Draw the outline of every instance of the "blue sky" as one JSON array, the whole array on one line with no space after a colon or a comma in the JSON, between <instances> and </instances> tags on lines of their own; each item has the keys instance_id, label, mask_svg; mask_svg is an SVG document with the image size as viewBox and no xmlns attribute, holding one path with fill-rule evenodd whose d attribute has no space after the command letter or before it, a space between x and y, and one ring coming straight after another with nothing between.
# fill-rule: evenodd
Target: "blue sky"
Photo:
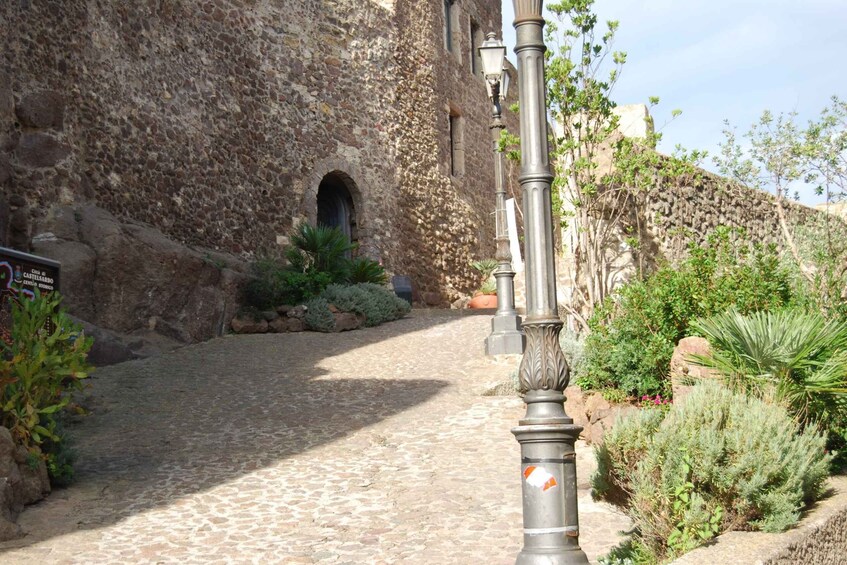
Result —
<instances>
[{"instance_id":1,"label":"blue sky","mask_svg":"<svg viewBox=\"0 0 847 565\"><path fill-rule=\"evenodd\" d=\"M594 8L601 21L614 19L620 22L614 48L627 52L627 61L613 97L618 104L646 103L649 96L660 96L661 104L652 111L656 126L661 127L670 117L671 110L678 108L684 113L662 130L664 137L659 150L669 153L676 144L717 153L725 118L742 132L767 109L777 112L798 111L801 124L816 116L834 94L847 99L847 0L596 0ZM513 0L503 0L504 41L509 48L509 58L514 62ZM801 188L801 202L811 205L821 200L809 189ZM710 158L706 168L713 168Z\"/></svg>"}]
</instances>

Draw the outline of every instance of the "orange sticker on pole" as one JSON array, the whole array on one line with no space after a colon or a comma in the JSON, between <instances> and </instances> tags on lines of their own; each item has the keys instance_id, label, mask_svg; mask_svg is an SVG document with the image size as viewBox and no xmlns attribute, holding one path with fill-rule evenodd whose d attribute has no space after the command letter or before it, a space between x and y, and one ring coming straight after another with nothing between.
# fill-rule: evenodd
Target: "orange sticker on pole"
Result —
<instances>
[{"instance_id":1,"label":"orange sticker on pole","mask_svg":"<svg viewBox=\"0 0 847 565\"><path fill-rule=\"evenodd\" d=\"M532 486L539 488L544 491L557 486L557 482L554 476L542 467L538 467L530 465L526 467L523 474L527 483Z\"/></svg>"}]
</instances>

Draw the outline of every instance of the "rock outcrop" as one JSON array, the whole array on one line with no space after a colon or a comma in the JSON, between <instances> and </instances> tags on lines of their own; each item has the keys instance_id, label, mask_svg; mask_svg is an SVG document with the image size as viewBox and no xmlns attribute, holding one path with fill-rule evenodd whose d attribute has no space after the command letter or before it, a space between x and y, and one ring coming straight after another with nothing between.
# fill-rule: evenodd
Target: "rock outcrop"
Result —
<instances>
[{"instance_id":1,"label":"rock outcrop","mask_svg":"<svg viewBox=\"0 0 847 565\"><path fill-rule=\"evenodd\" d=\"M701 337L692 336L681 339L674 350L670 364L670 375L674 401L678 401L686 395L697 381L717 378L717 374L713 370L697 365L689 360L689 356L694 355L709 356L711 348L707 340Z\"/></svg>"},{"instance_id":2,"label":"rock outcrop","mask_svg":"<svg viewBox=\"0 0 847 565\"><path fill-rule=\"evenodd\" d=\"M0 426L0 542L22 536L20 528L15 522L19 514L25 506L43 499L50 491L50 484L44 460L29 457L25 448L16 445L8 429Z\"/></svg>"},{"instance_id":3,"label":"rock outcrop","mask_svg":"<svg viewBox=\"0 0 847 565\"><path fill-rule=\"evenodd\" d=\"M37 232L32 239L33 253L61 262L61 290L69 313L96 326L124 334L156 333L180 343L191 343L206 340L224 333L237 308L241 285L246 279L244 264L230 256L210 251L195 250L172 241L154 228L134 223L122 223L107 211L90 204L74 206L56 206L37 224ZM119 359L128 355L117 346L103 355Z\"/></svg>"}]
</instances>

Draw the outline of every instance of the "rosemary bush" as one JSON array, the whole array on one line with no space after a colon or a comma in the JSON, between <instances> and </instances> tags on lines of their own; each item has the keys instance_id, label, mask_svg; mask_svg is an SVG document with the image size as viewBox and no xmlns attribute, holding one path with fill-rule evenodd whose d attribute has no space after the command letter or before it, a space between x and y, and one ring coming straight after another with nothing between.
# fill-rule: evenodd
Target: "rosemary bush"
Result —
<instances>
[{"instance_id":1,"label":"rosemary bush","mask_svg":"<svg viewBox=\"0 0 847 565\"><path fill-rule=\"evenodd\" d=\"M364 325L370 327L401 318L409 312L410 308L409 304L395 295L392 291L384 287L370 283L362 283L348 286L340 285L329 285L321 297L342 311L355 313L364 317Z\"/></svg>"},{"instance_id":2,"label":"rosemary bush","mask_svg":"<svg viewBox=\"0 0 847 565\"><path fill-rule=\"evenodd\" d=\"M783 408L731 391L713 383L697 385L689 396L666 412L649 410L619 422L596 450L598 469L592 480L596 496L622 506L633 519L636 527L635 542L641 554L648 554L657 561L681 555L724 531L753 529L771 532L781 531L796 523L804 506L816 498L827 475L830 456L825 453L825 436L812 426L803 430Z\"/></svg>"}]
</instances>

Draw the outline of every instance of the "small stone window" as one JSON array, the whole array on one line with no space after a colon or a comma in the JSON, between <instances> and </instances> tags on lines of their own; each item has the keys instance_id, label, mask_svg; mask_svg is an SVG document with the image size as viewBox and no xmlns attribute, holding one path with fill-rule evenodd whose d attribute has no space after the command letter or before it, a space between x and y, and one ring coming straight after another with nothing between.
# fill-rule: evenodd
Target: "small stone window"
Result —
<instances>
[{"instance_id":1,"label":"small stone window","mask_svg":"<svg viewBox=\"0 0 847 565\"><path fill-rule=\"evenodd\" d=\"M444 12L444 21L445 43L445 49L449 52L453 52L453 24L452 20L453 0L443 0Z\"/></svg>"},{"instance_id":2,"label":"small stone window","mask_svg":"<svg viewBox=\"0 0 847 565\"><path fill-rule=\"evenodd\" d=\"M482 76L480 56L478 50L484 40L483 34L478 24L472 18L470 21L470 31L469 35L470 43L470 47L469 60L471 68L471 72L473 75Z\"/></svg>"},{"instance_id":3,"label":"small stone window","mask_svg":"<svg viewBox=\"0 0 847 565\"><path fill-rule=\"evenodd\" d=\"M463 118L456 112L451 110L449 117L449 134L450 156L450 166L451 176L458 177L464 175L465 165L465 153L463 139Z\"/></svg>"}]
</instances>

